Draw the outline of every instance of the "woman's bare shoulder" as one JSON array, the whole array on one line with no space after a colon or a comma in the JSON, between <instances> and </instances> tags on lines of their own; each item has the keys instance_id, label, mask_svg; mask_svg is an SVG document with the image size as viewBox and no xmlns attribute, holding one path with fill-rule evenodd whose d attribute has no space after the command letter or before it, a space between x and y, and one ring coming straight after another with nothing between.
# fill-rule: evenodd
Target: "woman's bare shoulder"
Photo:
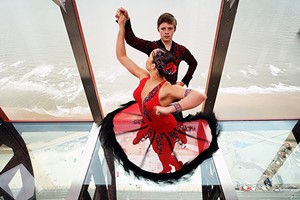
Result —
<instances>
[{"instance_id":1,"label":"woman's bare shoulder","mask_svg":"<svg viewBox=\"0 0 300 200\"><path fill-rule=\"evenodd\" d=\"M178 87L181 87L177 85L172 85L170 82L166 81L162 87L163 95L163 96L167 96L171 97L174 96L174 92L178 91Z\"/></svg>"},{"instance_id":2,"label":"woman's bare shoulder","mask_svg":"<svg viewBox=\"0 0 300 200\"><path fill-rule=\"evenodd\" d=\"M164 85L164 89L163 87L164 92L164 96L168 96L169 98L174 99L182 98L182 94L184 93L184 88L181 86L174 84L173 86L171 83L167 82Z\"/></svg>"},{"instance_id":3,"label":"woman's bare shoulder","mask_svg":"<svg viewBox=\"0 0 300 200\"><path fill-rule=\"evenodd\" d=\"M150 76L148 72L145 70L143 68L137 76L141 81L143 79Z\"/></svg>"},{"instance_id":4,"label":"woman's bare shoulder","mask_svg":"<svg viewBox=\"0 0 300 200\"><path fill-rule=\"evenodd\" d=\"M166 81L164 85L162 86L165 87L165 90L172 92L175 90L181 89L182 87L178 85L174 84L169 83L171 82Z\"/></svg>"}]
</instances>

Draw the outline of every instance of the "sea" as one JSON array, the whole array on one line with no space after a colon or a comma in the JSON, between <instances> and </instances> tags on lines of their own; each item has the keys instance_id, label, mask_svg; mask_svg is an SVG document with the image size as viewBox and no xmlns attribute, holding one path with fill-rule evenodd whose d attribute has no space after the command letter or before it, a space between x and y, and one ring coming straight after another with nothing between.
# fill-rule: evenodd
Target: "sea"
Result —
<instances>
[{"instance_id":1,"label":"sea","mask_svg":"<svg viewBox=\"0 0 300 200\"><path fill-rule=\"evenodd\" d=\"M91 115L61 12L63 12L55 2L50 0L0 0L0 107L9 110L23 110L33 113L58 117ZM198 65L189 87L201 91L205 90L220 10L221 0L153 0L149 1L137 0L75 0L78 10L85 40L95 79L101 105L105 114L115 109L121 104L133 99L132 92L139 81L128 73L118 62L115 55L115 48L118 26L115 20L115 13L120 6L128 10L134 32L139 37L149 40L159 40L156 23L158 16L164 12L170 12L176 17L178 24L173 40L188 48L198 61ZM219 90L219 94L282 94L287 93L300 97L300 0L240 0L239 2ZM127 45L127 53L139 66L144 67L147 56ZM180 64L179 79L183 77L187 69L186 62Z\"/></svg>"}]
</instances>

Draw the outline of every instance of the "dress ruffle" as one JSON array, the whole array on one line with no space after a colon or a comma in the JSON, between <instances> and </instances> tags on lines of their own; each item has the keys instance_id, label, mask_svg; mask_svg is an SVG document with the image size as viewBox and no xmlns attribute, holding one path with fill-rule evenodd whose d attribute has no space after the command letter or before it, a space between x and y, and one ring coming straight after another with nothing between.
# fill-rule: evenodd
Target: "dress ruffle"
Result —
<instances>
[{"instance_id":1,"label":"dress ruffle","mask_svg":"<svg viewBox=\"0 0 300 200\"><path fill-rule=\"evenodd\" d=\"M143 121L138 105L135 101L130 101L107 115L103 120L100 131L100 138L102 147L113 151L115 157L123 167L126 172L132 173L138 178L142 178L156 182L173 183L181 179L188 178L201 163L212 156L212 154L218 150L218 146L217 139L221 131L214 113L206 114L200 112L193 115L189 115L184 118L176 117L177 123L177 127L171 133L157 133L149 128ZM165 163L162 156L170 150L179 165ZM169 171L164 171L166 168L161 169L164 164L171 167ZM166 143L173 148L167 149Z\"/></svg>"}]
</instances>

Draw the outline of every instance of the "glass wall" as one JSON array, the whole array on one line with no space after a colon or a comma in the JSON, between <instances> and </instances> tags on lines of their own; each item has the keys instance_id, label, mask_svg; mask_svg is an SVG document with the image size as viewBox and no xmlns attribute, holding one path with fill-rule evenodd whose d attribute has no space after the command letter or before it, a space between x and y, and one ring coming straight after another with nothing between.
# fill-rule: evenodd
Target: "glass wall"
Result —
<instances>
[{"instance_id":1,"label":"glass wall","mask_svg":"<svg viewBox=\"0 0 300 200\"><path fill-rule=\"evenodd\" d=\"M46 120L73 119L90 120L91 116L69 40L59 7L52 1L44 1L32 0L28 1L16 0L11 1L5 0L0 2L0 24L1 28L0 35L0 90L1 94L0 101L0 105L11 120Z\"/></svg>"},{"instance_id":2,"label":"glass wall","mask_svg":"<svg viewBox=\"0 0 300 200\"><path fill-rule=\"evenodd\" d=\"M283 1L277 0L264 0L259 3L249 0L244 0L239 2L233 30L230 41L218 95L215 107L218 116L224 119L282 119L295 118L299 117L300 109L300 83L299 79L300 73L300 36L298 31L300 27L300 2L296 0Z\"/></svg>"},{"instance_id":3,"label":"glass wall","mask_svg":"<svg viewBox=\"0 0 300 200\"><path fill-rule=\"evenodd\" d=\"M224 171L228 169L231 178L240 199L247 199L247 191L264 192L262 197L299 197L299 147L291 131L297 121L284 119L299 119L300 87L300 32L300 2L296 0L264 0L259 3L248 0L244 0L239 3L215 108L215 112L223 125L219 143L226 165L222 166ZM35 185L38 199L46 199L55 195L59 198L65 198L72 184L76 179L83 152L90 136L91 123L44 123L40 121L63 120L91 120L90 108L87 102L60 9L53 1L37 1L5 0L0 3L1 30L0 35L0 106L11 120L34 121L40 123L14 123L26 144L34 170ZM88 2L77 0L77 6L102 105L106 114L120 105L132 99L132 92L138 81L127 72L117 61L115 54L115 44L118 28L114 16L117 9L122 6L128 10L134 32L143 39L158 40L159 36L156 26L157 17L164 12L172 12L179 22L174 37L175 41L187 47L198 61L198 67L190 84L191 88L204 91L208 73L221 1L200 0L176 1L123 1L93 0ZM117 192L120 198L144 198L151 196L158 199L160 193L166 196L175 195L181 198L189 198L191 194L198 198L202 197L202 182L201 171L203 166L199 167L187 182L183 181L175 185L161 186L142 180L138 180L124 172L120 165L116 165ZM89 170L97 171L100 162L103 171L107 170L101 149L98 142ZM87 190L92 196L98 185L106 184L100 176L87 176L83 183L92 186ZM14 154L13 150L0 143L0 167L4 167ZM128 46L128 55L143 67L147 56ZM17 173L11 184L15 196L21 185L21 173ZM187 66L183 61L180 66L179 79L184 76ZM246 119L257 121L240 121ZM268 119L282 119L273 121Z\"/></svg>"}]
</instances>

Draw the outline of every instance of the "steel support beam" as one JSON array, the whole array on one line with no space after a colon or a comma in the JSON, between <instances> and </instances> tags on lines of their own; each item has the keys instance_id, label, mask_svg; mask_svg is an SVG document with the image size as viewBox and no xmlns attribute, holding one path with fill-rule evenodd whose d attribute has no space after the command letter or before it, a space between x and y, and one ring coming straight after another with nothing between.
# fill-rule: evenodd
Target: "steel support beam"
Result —
<instances>
[{"instance_id":1,"label":"steel support beam","mask_svg":"<svg viewBox=\"0 0 300 200\"><path fill-rule=\"evenodd\" d=\"M0 148L3 144L3 149L9 149L13 154L10 159L7 163L0 163L5 165L1 166L0 171L0 178L1 182L0 193L0 199L4 198L9 200L11 199L15 199L11 192L15 190L18 194L17 198L21 197L25 199L29 199L36 200L36 193L34 179L34 173L33 168L28 150L25 142L21 135L16 129L0 106ZM13 185L11 189L12 180L18 172L21 176L21 180L18 182L19 186L17 190Z\"/></svg>"},{"instance_id":2,"label":"steel support beam","mask_svg":"<svg viewBox=\"0 0 300 200\"><path fill-rule=\"evenodd\" d=\"M93 73L84 36L75 0L67 0L60 3L60 7L61 11L65 24L74 55L80 75L83 85L87 99L92 115L94 122L99 125L101 124L103 117L103 111L101 106Z\"/></svg>"},{"instance_id":3,"label":"steel support beam","mask_svg":"<svg viewBox=\"0 0 300 200\"><path fill-rule=\"evenodd\" d=\"M278 150L274 157L259 179L257 183L260 184L266 184L263 182L267 179L271 179L273 178L288 159L291 154L292 154L299 144L300 140L300 121L299 119L287 137L283 142L281 146Z\"/></svg>"},{"instance_id":4,"label":"steel support beam","mask_svg":"<svg viewBox=\"0 0 300 200\"><path fill-rule=\"evenodd\" d=\"M216 199L225 200L237 200L238 198L228 170L225 163L224 158L221 152L221 150L218 150L212 157L212 158L207 160L201 164L202 186L202 192L203 200L218 200Z\"/></svg>"},{"instance_id":5,"label":"steel support beam","mask_svg":"<svg viewBox=\"0 0 300 200\"><path fill-rule=\"evenodd\" d=\"M87 47L85 41L83 32L75 0L53 0L60 7L61 11L65 24L68 35L72 48L77 65L88 102L92 115L94 122L99 126L101 124L104 116L102 108L100 102L94 77L91 64L88 53ZM67 199L72 199L81 198L85 195L88 195L87 190L89 185L83 184L83 177L87 174L88 167L86 164L82 169L82 173L78 180L74 180L68 194ZM115 174L111 174L112 178L112 184L107 186L107 190L100 185L96 186L95 197L104 196L109 197L109 200L116 200L116 195ZM90 163L89 159L92 159L92 153L95 149L95 145L92 145L93 149L85 149L88 155L83 155L83 159L88 159L85 163ZM114 167L113 156L111 152L104 150L105 155L109 161L108 165ZM99 130L95 132L96 126L91 131L91 143L96 142L98 138L94 136L98 136ZM81 183L83 188L79 189Z\"/></svg>"},{"instance_id":6,"label":"steel support beam","mask_svg":"<svg viewBox=\"0 0 300 200\"><path fill-rule=\"evenodd\" d=\"M214 107L223 70L225 60L229 44L234 22L239 0L222 0L220 10L213 49L212 54L211 61L206 88L207 99L203 105L202 109L204 113L209 113L213 112Z\"/></svg>"},{"instance_id":7,"label":"steel support beam","mask_svg":"<svg viewBox=\"0 0 300 200\"><path fill-rule=\"evenodd\" d=\"M298 120L298 121L292 130L292 132L294 136L297 143L298 145L300 142L300 120Z\"/></svg>"}]
</instances>

